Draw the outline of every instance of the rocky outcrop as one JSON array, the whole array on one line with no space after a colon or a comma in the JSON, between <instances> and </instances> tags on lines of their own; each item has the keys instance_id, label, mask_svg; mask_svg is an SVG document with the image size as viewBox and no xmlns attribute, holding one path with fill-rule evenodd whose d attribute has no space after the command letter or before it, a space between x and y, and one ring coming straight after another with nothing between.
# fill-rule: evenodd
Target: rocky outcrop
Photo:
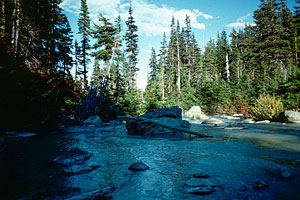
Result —
<instances>
[{"instance_id":1,"label":"rocky outcrop","mask_svg":"<svg viewBox=\"0 0 300 200\"><path fill-rule=\"evenodd\" d=\"M277 119L275 120L278 121L282 122L295 123L300 123L300 112L292 111L286 111L282 113L281 113Z\"/></svg>"},{"instance_id":2,"label":"rocky outcrop","mask_svg":"<svg viewBox=\"0 0 300 200\"><path fill-rule=\"evenodd\" d=\"M97 124L101 124L102 123L102 119L101 121L100 117L96 116L91 116L82 123L87 124L92 124L96 125Z\"/></svg>"},{"instance_id":3,"label":"rocky outcrop","mask_svg":"<svg viewBox=\"0 0 300 200\"><path fill-rule=\"evenodd\" d=\"M149 119L155 118L166 117L180 119L182 119L182 110L177 106L173 106L175 107L169 107L161 109L159 109L155 111L146 113L146 114L139 116L141 117Z\"/></svg>"},{"instance_id":4,"label":"rocky outcrop","mask_svg":"<svg viewBox=\"0 0 300 200\"><path fill-rule=\"evenodd\" d=\"M180 108L178 107L169 107L171 108L166 108L157 110L153 112L148 113L144 115L136 117L126 121L126 127L128 131L129 134L148 135L163 134L170 133L174 132L174 129L167 128L169 127L189 130L190 126L190 123L184 120L182 120L182 112Z\"/></svg>"}]
</instances>

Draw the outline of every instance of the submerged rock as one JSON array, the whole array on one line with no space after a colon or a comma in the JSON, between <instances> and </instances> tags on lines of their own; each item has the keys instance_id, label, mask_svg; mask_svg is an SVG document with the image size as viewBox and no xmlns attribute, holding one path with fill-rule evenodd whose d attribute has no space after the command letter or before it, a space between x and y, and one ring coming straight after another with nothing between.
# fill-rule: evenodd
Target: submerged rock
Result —
<instances>
[{"instance_id":1,"label":"submerged rock","mask_svg":"<svg viewBox=\"0 0 300 200\"><path fill-rule=\"evenodd\" d=\"M268 184L262 181L256 181L253 186L254 189L258 190L262 190L267 188L268 186Z\"/></svg>"},{"instance_id":2,"label":"submerged rock","mask_svg":"<svg viewBox=\"0 0 300 200\"><path fill-rule=\"evenodd\" d=\"M211 186L199 186L201 187L192 188L188 189L188 192L191 194L206 195L213 193L216 190L215 187Z\"/></svg>"},{"instance_id":3,"label":"submerged rock","mask_svg":"<svg viewBox=\"0 0 300 200\"><path fill-rule=\"evenodd\" d=\"M240 130L247 129L247 127L245 125L237 123L232 123L226 127L223 128L226 130Z\"/></svg>"},{"instance_id":4,"label":"submerged rock","mask_svg":"<svg viewBox=\"0 0 300 200\"><path fill-rule=\"evenodd\" d=\"M142 162L137 162L132 164L131 164L128 169L132 171L141 171L149 169L149 166L148 166Z\"/></svg>"},{"instance_id":5,"label":"submerged rock","mask_svg":"<svg viewBox=\"0 0 300 200\"><path fill-rule=\"evenodd\" d=\"M82 123L87 124L101 124L102 122L102 121L99 116L91 116Z\"/></svg>"},{"instance_id":6,"label":"submerged rock","mask_svg":"<svg viewBox=\"0 0 300 200\"><path fill-rule=\"evenodd\" d=\"M8 138L22 138L36 136L36 134L31 132L7 132L6 134Z\"/></svg>"},{"instance_id":7,"label":"submerged rock","mask_svg":"<svg viewBox=\"0 0 300 200\"><path fill-rule=\"evenodd\" d=\"M208 119L202 122L202 124L220 124L224 122L220 120L215 118L211 118L209 119Z\"/></svg>"},{"instance_id":8,"label":"submerged rock","mask_svg":"<svg viewBox=\"0 0 300 200\"><path fill-rule=\"evenodd\" d=\"M216 189L217 186L218 188L218 185L212 181L208 179L207 179L194 178L189 180L184 183L185 186L188 187L188 193L195 194L204 195L213 193Z\"/></svg>"},{"instance_id":9,"label":"submerged rock","mask_svg":"<svg viewBox=\"0 0 300 200\"><path fill-rule=\"evenodd\" d=\"M292 173L286 171L282 171L284 172L281 172L280 177L285 180L290 180L292 176Z\"/></svg>"},{"instance_id":10,"label":"submerged rock","mask_svg":"<svg viewBox=\"0 0 300 200\"><path fill-rule=\"evenodd\" d=\"M80 194L67 199L68 200L88 200L105 199L111 199L110 193L114 192L116 188L114 187L109 186L107 187L106 187L87 192L81 192Z\"/></svg>"},{"instance_id":11,"label":"submerged rock","mask_svg":"<svg viewBox=\"0 0 300 200\"><path fill-rule=\"evenodd\" d=\"M63 170L63 174L68 175L73 175L86 173L94 170L100 167L101 166L97 165L91 164L93 165L73 165L68 167Z\"/></svg>"},{"instance_id":12,"label":"submerged rock","mask_svg":"<svg viewBox=\"0 0 300 200\"><path fill-rule=\"evenodd\" d=\"M192 175L194 176L192 177L199 178L207 178L211 177L207 174L203 173L197 173Z\"/></svg>"},{"instance_id":13,"label":"submerged rock","mask_svg":"<svg viewBox=\"0 0 300 200\"><path fill-rule=\"evenodd\" d=\"M72 164L84 161L91 157L92 154L89 153L81 150L77 148L73 148L75 149L72 149L67 153L63 155L57 157L52 161L55 163L64 166L68 166Z\"/></svg>"}]
</instances>

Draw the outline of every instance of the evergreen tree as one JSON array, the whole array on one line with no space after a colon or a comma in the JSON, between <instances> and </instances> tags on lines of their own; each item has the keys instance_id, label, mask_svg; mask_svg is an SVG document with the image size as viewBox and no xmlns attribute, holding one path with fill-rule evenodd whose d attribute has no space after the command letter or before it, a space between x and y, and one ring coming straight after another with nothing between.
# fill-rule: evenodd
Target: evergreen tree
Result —
<instances>
[{"instance_id":1,"label":"evergreen tree","mask_svg":"<svg viewBox=\"0 0 300 200\"><path fill-rule=\"evenodd\" d=\"M81 41L82 57L82 61L83 71L82 73L84 78L85 86L86 88L87 86L87 64L89 60L88 57L88 52L87 52L90 46L89 45L89 37L90 21L87 3L86 0L81 0L80 16L78 22L79 32L81 35L82 40Z\"/></svg>"},{"instance_id":2,"label":"evergreen tree","mask_svg":"<svg viewBox=\"0 0 300 200\"><path fill-rule=\"evenodd\" d=\"M125 52L126 52L128 56L128 60L129 68L127 71L126 78L129 84L129 88L128 89L130 90L135 87L136 87L136 74L139 69L136 67L138 60L137 61L137 56L139 52L138 45L138 36L137 32L138 28L135 24L135 21L133 15L132 5L130 4L128 21L127 19L126 23L127 29L124 39L125 38L126 47Z\"/></svg>"}]
</instances>

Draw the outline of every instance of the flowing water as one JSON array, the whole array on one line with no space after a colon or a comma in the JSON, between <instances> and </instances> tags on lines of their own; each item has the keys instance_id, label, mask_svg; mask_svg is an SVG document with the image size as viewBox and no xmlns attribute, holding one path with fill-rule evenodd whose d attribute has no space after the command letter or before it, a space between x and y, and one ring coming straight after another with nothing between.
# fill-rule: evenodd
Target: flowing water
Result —
<instances>
[{"instance_id":1,"label":"flowing water","mask_svg":"<svg viewBox=\"0 0 300 200\"><path fill-rule=\"evenodd\" d=\"M214 136L210 138L201 138L185 134L174 134L151 136L135 136L127 134L125 126L120 123L97 126L74 126L63 128L57 131L28 138L8 140L0 152L0 199L64 199L78 193L77 189L82 192L89 191L108 186L116 188L111 194L112 199L246 199L300 199L300 126L279 124L246 124L247 129L241 130L225 130L219 127L206 126L195 123L191 126L193 130ZM65 153L75 147L93 154L84 164L96 164L101 166L90 172L69 176L63 175L61 171L63 167L50 163L54 158ZM209 179L214 181L218 186L213 193L206 195L198 195L189 193L184 183L193 178L194 173L203 173L209 175ZM128 170L129 165L140 160L151 168L140 172L135 172ZM253 189L255 181L264 181L269 187L259 190ZM281 177L282 171L292 174L290 179L286 180Z\"/></svg>"}]
</instances>

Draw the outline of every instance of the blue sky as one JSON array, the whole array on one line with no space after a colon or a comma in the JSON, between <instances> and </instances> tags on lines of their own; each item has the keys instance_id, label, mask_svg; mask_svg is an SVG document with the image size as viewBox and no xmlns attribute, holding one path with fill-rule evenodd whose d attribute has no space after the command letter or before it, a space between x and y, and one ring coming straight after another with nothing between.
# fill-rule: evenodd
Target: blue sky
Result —
<instances>
[{"instance_id":1,"label":"blue sky","mask_svg":"<svg viewBox=\"0 0 300 200\"><path fill-rule=\"evenodd\" d=\"M259 6L261 0L132 0L133 11L133 15L136 21L138 27L139 41L139 46L140 52L138 57L139 61L137 67L140 68L137 79L138 88L145 88L147 80L148 65L152 46L158 52L163 33L166 32L169 39L170 25L172 16L179 20L181 27L185 25L184 22L186 14L190 16L192 29L200 47L204 46L210 38L216 38L217 34L224 30L229 34L233 28L242 28L245 23L253 24L253 13ZM100 13L109 18L114 20L120 13L123 23L123 29L126 29L124 22L128 19L129 0L87 0L88 7L92 21L97 23L97 18ZM80 6L80 0L64 0L61 6L64 10L69 20L76 39L79 40L77 23ZM295 5L294 0L287 0L288 5L292 10ZM92 71L93 58L91 60L89 74L90 75Z\"/></svg>"}]
</instances>

